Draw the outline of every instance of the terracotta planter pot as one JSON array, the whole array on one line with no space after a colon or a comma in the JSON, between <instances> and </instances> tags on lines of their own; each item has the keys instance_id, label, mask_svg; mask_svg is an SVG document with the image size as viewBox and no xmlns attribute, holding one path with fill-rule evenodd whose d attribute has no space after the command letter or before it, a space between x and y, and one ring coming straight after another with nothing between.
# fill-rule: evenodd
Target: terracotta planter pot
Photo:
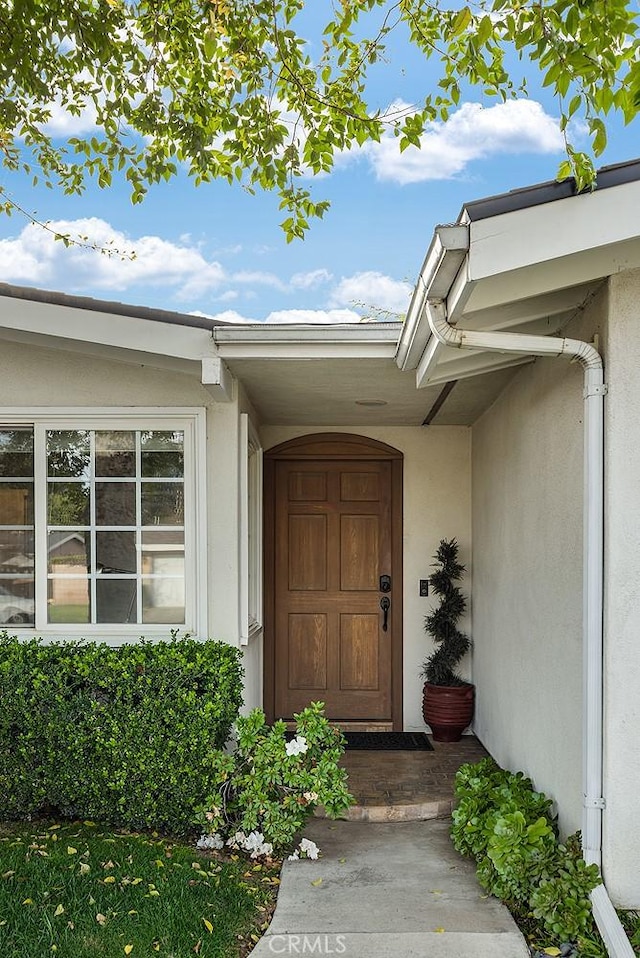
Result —
<instances>
[{"instance_id":1,"label":"terracotta planter pot","mask_svg":"<svg viewBox=\"0 0 640 958\"><path fill-rule=\"evenodd\" d=\"M463 732L471 723L474 712L475 687L470 683L460 686L436 686L426 682L424 686L423 697L423 716L425 721L431 728L434 741L442 742L456 742L460 740Z\"/></svg>"}]
</instances>

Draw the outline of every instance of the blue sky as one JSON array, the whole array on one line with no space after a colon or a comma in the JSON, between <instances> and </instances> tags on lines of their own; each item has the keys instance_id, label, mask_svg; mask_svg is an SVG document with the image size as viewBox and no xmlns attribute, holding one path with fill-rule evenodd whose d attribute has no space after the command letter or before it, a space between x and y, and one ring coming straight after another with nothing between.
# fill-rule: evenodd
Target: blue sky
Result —
<instances>
[{"instance_id":1,"label":"blue sky","mask_svg":"<svg viewBox=\"0 0 640 958\"><path fill-rule=\"evenodd\" d=\"M214 316L235 321L284 322L334 322L357 319L361 315L402 314L436 224L455 220L463 202L553 178L563 153L556 119L557 108L540 89L530 85L530 98L498 104L472 91L446 124L437 124L426 132L421 152L411 148L401 155L391 135L380 145L340 159L333 173L310 184L317 198L330 198L332 206L323 221L313 222L307 239L287 245L278 224L282 218L275 195L250 196L241 188L218 183L195 188L185 175L151 190L143 205L131 206L124 183L103 191L91 185L82 197L65 197L49 190L32 188L27 179L0 177L0 181L19 204L61 230L137 252L134 261L62 246L18 215L0 218L0 281ZM389 57L372 78L371 96L383 106L420 101L431 73L398 34ZM599 165L631 159L639 153L636 128L613 123L608 150Z\"/></svg>"}]
</instances>

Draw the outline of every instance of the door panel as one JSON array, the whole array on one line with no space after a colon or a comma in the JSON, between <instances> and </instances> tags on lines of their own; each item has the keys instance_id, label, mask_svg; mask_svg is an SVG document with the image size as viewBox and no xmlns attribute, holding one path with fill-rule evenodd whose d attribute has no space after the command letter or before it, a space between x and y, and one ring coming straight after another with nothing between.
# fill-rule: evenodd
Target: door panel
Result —
<instances>
[{"instance_id":1,"label":"door panel","mask_svg":"<svg viewBox=\"0 0 640 958\"><path fill-rule=\"evenodd\" d=\"M289 588L290 592L299 591L327 590L327 517L322 515L288 515L288 570Z\"/></svg>"},{"instance_id":2,"label":"door panel","mask_svg":"<svg viewBox=\"0 0 640 958\"><path fill-rule=\"evenodd\" d=\"M356 516L342 514L340 518L340 567L341 589L345 591L378 591L380 574L379 535L380 516L376 515L366 516Z\"/></svg>"},{"instance_id":3,"label":"door panel","mask_svg":"<svg viewBox=\"0 0 640 958\"><path fill-rule=\"evenodd\" d=\"M378 615L363 615L341 614L340 619L340 687L342 691L353 690L377 691L379 687L379 628Z\"/></svg>"},{"instance_id":4,"label":"door panel","mask_svg":"<svg viewBox=\"0 0 640 958\"><path fill-rule=\"evenodd\" d=\"M327 615L315 614L299 614L295 613L288 616L289 638L289 681L291 689L312 689L319 692L324 691L327 686Z\"/></svg>"},{"instance_id":5,"label":"door panel","mask_svg":"<svg viewBox=\"0 0 640 958\"><path fill-rule=\"evenodd\" d=\"M310 459L303 461L278 461L274 462L273 567L275 716L288 719L312 700L323 700L329 718L346 721L392 721L392 629L383 632L379 580L381 574L392 575L392 461L325 460Z\"/></svg>"}]
</instances>

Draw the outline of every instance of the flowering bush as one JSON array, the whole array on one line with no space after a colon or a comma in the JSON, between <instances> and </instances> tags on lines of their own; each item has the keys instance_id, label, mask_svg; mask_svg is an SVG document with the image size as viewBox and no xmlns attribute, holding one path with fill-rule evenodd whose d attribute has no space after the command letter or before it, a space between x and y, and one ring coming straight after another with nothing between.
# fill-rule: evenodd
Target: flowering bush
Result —
<instances>
[{"instance_id":1,"label":"flowering bush","mask_svg":"<svg viewBox=\"0 0 640 958\"><path fill-rule=\"evenodd\" d=\"M354 802L348 790L346 771L337 765L344 750L344 740L340 731L331 726L324 715L322 703L313 703L296 716L296 735L287 741L285 722L279 721L268 727L263 711L257 709L237 720L237 747L233 753L214 753L212 758L214 774L220 785L198 816L199 823L204 825L206 833L201 839L202 847L221 847L222 843L247 851L254 857L292 851L299 833L317 805L323 805L329 817L336 818ZM290 857L317 858L318 850L313 842L304 838Z\"/></svg>"}]
</instances>

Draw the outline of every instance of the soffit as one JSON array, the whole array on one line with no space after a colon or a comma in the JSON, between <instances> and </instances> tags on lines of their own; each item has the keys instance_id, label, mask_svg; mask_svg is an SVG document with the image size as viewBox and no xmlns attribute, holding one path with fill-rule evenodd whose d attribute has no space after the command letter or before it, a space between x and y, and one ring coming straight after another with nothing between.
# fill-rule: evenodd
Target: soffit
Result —
<instances>
[{"instance_id":1,"label":"soffit","mask_svg":"<svg viewBox=\"0 0 640 958\"><path fill-rule=\"evenodd\" d=\"M252 404L263 423L273 425L294 425L311 426L422 425L441 392L439 385L417 390L414 375L400 371L391 357L382 359L328 359L300 361L262 358L225 359L230 370L242 383ZM469 425L497 398L508 379L501 373L458 383L450 398L430 425ZM383 400L387 405L371 407L358 405L356 400Z\"/></svg>"}]
</instances>

